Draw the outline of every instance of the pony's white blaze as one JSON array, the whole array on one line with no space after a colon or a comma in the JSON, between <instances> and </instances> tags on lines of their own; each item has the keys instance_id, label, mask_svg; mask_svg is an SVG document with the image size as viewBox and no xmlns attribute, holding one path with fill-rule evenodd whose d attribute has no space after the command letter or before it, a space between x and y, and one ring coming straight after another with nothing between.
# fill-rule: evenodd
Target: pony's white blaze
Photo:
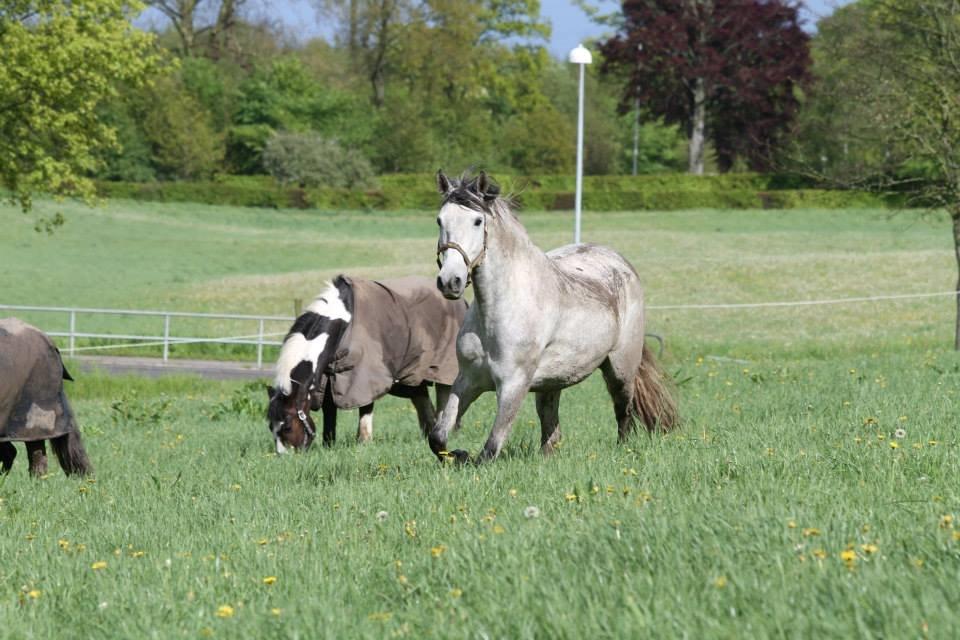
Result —
<instances>
[{"instance_id":1,"label":"pony's white blaze","mask_svg":"<svg viewBox=\"0 0 960 640\"><path fill-rule=\"evenodd\" d=\"M306 310L322 316L325 316L333 320L339 319L349 323L352 317L340 298L338 289L328 282L327 288L319 295L314 300L307 308Z\"/></svg>"},{"instance_id":2,"label":"pony's white blaze","mask_svg":"<svg viewBox=\"0 0 960 640\"><path fill-rule=\"evenodd\" d=\"M292 391L292 381L290 377L291 371L301 362L305 361L310 362L314 367L327 342L329 334L323 333L308 341L302 334L297 333L290 336L284 343L276 367L274 386L285 395L289 395Z\"/></svg>"}]
</instances>

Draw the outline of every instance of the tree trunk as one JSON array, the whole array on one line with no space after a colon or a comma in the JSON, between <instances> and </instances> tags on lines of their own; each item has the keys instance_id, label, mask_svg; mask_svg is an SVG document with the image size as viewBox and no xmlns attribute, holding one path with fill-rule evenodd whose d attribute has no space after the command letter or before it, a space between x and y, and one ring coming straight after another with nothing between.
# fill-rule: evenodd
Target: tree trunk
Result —
<instances>
[{"instance_id":1,"label":"tree trunk","mask_svg":"<svg viewBox=\"0 0 960 640\"><path fill-rule=\"evenodd\" d=\"M956 291L957 313L955 321L955 350L960 350L960 207L954 207L951 212L955 253L958 269L958 280L956 286Z\"/></svg>"},{"instance_id":2,"label":"tree trunk","mask_svg":"<svg viewBox=\"0 0 960 640\"><path fill-rule=\"evenodd\" d=\"M706 92L703 78L698 78L694 81L693 98L693 113L689 143L688 170L691 174L700 175L704 174L704 167L706 119Z\"/></svg>"}]
</instances>

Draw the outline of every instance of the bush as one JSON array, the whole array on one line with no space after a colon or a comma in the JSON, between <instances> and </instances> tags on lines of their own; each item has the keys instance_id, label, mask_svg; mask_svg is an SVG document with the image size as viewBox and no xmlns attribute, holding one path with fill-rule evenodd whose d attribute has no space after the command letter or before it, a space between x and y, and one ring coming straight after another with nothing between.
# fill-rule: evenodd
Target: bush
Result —
<instances>
[{"instance_id":1,"label":"bush","mask_svg":"<svg viewBox=\"0 0 960 640\"><path fill-rule=\"evenodd\" d=\"M268 172L283 185L297 185L301 187L368 188L374 183L373 169L368 160L354 149L344 149L334 140L326 139L315 133L277 132L269 139L263 152L263 163Z\"/></svg>"}]
</instances>

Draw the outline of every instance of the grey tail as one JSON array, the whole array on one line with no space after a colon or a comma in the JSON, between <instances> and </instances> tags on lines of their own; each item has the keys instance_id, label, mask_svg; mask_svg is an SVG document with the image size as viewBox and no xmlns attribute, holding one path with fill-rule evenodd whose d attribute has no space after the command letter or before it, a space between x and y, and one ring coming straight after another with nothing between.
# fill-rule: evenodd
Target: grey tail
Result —
<instances>
[{"instance_id":1,"label":"grey tail","mask_svg":"<svg viewBox=\"0 0 960 640\"><path fill-rule=\"evenodd\" d=\"M678 426L679 422L678 410L669 379L661 369L648 345L644 343L640 369L635 379L635 389L633 405L634 414L640 417L648 431L667 432Z\"/></svg>"}]
</instances>

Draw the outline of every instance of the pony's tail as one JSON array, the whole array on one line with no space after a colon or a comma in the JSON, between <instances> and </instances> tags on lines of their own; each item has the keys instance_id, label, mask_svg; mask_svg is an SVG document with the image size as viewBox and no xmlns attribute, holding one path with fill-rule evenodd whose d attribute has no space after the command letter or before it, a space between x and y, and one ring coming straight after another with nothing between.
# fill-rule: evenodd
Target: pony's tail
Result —
<instances>
[{"instance_id":1,"label":"pony's tail","mask_svg":"<svg viewBox=\"0 0 960 640\"><path fill-rule=\"evenodd\" d=\"M633 408L635 415L640 417L649 432L658 431L663 432L670 431L678 425L679 417L672 387L668 378L661 369L647 343L643 346L641 366L634 382L635 388L633 403Z\"/></svg>"},{"instance_id":2,"label":"pony's tail","mask_svg":"<svg viewBox=\"0 0 960 640\"><path fill-rule=\"evenodd\" d=\"M61 467L67 475L75 474L84 475L93 470L78 432L72 431L64 435L50 439L51 446L57 457Z\"/></svg>"}]
</instances>

